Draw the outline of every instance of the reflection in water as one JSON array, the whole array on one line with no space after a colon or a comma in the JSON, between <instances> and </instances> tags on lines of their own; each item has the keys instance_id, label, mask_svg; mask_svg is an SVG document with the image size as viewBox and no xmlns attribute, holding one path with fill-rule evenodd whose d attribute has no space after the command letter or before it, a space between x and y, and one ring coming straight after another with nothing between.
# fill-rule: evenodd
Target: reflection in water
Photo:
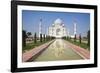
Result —
<instances>
[{"instance_id":1,"label":"reflection in water","mask_svg":"<svg viewBox=\"0 0 100 73\"><path fill-rule=\"evenodd\" d=\"M53 51L55 57L58 57L62 55L64 51L64 45L62 41L58 40L57 39L51 47Z\"/></svg>"},{"instance_id":2,"label":"reflection in water","mask_svg":"<svg viewBox=\"0 0 100 73\"><path fill-rule=\"evenodd\" d=\"M67 42L65 42L61 39L56 39L44 52L40 55L39 56L39 57L34 60L37 61L49 61L62 60L77 60L82 59L79 55L70 48L66 43Z\"/></svg>"}]
</instances>

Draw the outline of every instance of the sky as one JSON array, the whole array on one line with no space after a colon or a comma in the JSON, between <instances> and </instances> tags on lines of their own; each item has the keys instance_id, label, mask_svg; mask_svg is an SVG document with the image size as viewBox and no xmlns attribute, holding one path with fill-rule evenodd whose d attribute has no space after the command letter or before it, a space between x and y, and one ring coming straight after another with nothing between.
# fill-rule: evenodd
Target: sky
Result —
<instances>
[{"instance_id":1,"label":"sky","mask_svg":"<svg viewBox=\"0 0 100 73\"><path fill-rule=\"evenodd\" d=\"M69 31L69 32L72 36L74 33L74 28L73 30L74 26L74 22L76 22L77 26L77 34L81 34L82 36L86 36L87 31L90 29L90 14L88 13L83 13L69 12L59 12L45 11L41 11L27 10L23 10L22 13L22 20L23 30L26 30L26 32L31 32L33 35L36 31L38 34L39 30L39 23L41 18L42 20L42 31L43 35L44 33L48 33L47 32L48 27L52 25L57 18L60 18L63 22L65 26Z\"/></svg>"}]
</instances>

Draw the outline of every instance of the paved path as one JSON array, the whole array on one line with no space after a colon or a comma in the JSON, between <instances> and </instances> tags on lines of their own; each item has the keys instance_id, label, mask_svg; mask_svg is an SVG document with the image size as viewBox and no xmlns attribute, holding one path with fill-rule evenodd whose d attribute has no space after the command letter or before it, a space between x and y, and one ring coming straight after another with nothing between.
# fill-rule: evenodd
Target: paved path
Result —
<instances>
[{"instance_id":1,"label":"paved path","mask_svg":"<svg viewBox=\"0 0 100 73\"><path fill-rule=\"evenodd\" d=\"M50 44L55 40L51 41L40 46L32 49L32 50L26 52L22 54L22 61L25 62L32 58L32 57L36 55L42 51L50 45Z\"/></svg>"}]
</instances>

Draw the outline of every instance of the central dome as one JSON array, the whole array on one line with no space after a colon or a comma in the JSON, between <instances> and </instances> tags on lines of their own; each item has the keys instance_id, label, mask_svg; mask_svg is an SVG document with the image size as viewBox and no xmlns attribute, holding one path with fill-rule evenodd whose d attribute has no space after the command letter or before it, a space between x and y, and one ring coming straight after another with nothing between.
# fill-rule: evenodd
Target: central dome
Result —
<instances>
[{"instance_id":1,"label":"central dome","mask_svg":"<svg viewBox=\"0 0 100 73\"><path fill-rule=\"evenodd\" d=\"M54 23L55 24L60 24L61 25L63 23L61 19L59 19L59 18L55 20Z\"/></svg>"}]
</instances>

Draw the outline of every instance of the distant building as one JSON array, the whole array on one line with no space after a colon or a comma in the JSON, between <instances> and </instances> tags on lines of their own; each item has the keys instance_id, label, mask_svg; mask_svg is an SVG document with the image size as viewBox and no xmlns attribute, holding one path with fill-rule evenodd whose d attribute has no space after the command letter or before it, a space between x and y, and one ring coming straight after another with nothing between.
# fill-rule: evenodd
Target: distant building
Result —
<instances>
[{"instance_id":1,"label":"distant building","mask_svg":"<svg viewBox=\"0 0 100 73\"><path fill-rule=\"evenodd\" d=\"M70 30L66 28L64 22L59 18L55 20L52 25L48 28L47 29L47 33L48 35L53 37L60 38L70 36L68 37L74 38L76 34L77 37L76 33L77 35L77 27L76 29L77 25L75 21L73 24L73 31L72 29L73 33L72 36L69 31ZM44 35L42 33L43 28L42 27L42 19L40 19L39 24L39 37L40 39L40 34Z\"/></svg>"},{"instance_id":2,"label":"distant building","mask_svg":"<svg viewBox=\"0 0 100 73\"><path fill-rule=\"evenodd\" d=\"M58 18L59 19L56 19L52 25L48 28L48 35L51 36L58 38L60 38L64 37L68 35L66 30L67 30L62 20Z\"/></svg>"}]
</instances>

